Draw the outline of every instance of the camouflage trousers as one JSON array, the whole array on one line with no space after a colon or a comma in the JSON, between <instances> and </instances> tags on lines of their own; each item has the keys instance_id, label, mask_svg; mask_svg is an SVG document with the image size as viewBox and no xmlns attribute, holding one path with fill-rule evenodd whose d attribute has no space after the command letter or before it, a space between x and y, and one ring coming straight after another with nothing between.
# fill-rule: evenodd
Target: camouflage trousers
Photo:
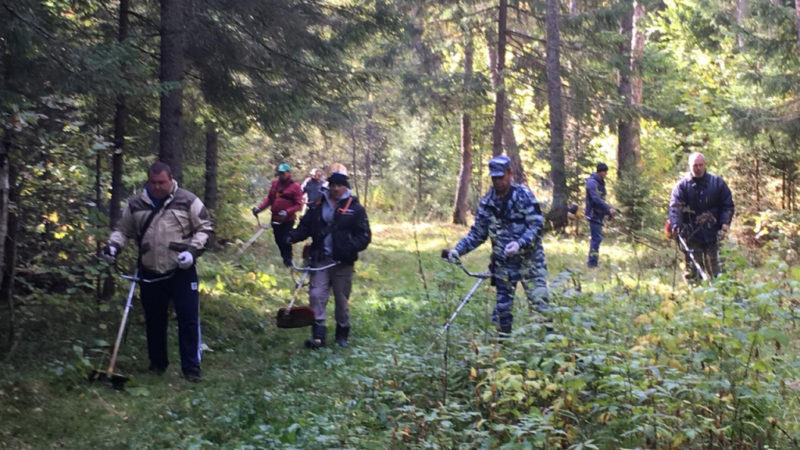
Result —
<instances>
[{"instance_id":1,"label":"camouflage trousers","mask_svg":"<svg viewBox=\"0 0 800 450\"><path fill-rule=\"evenodd\" d=\"M492 316L492 323L501 328L510 328L513 322L513 316L512 309L517 283L521 282L529 303L529 309L543 313L549 311L549 296L547 284L547 268L543 249L540 244L533 252L533 257L521 261L518 257L511 261L498 261L495 265L493 280L495 284L497 301Z\"/></svg>"},{"instance_id":2,"label":"camouflage trousers","mask_svg":"<svg viewBox=\"0 0 800 450\"><path fill-rule=\"evenodd\" d=\"M719 275L720 271L719 250L719 246L717 241L710 243L699 243L687 242L688 247L692 250L695 259L702 269L709 277L713 278ZM702 280L695 266L691 260L689 254L684 253L684 258L685 270L683 275L685 280L690 283L696 283Z\"/></svg>"}]
</instances>

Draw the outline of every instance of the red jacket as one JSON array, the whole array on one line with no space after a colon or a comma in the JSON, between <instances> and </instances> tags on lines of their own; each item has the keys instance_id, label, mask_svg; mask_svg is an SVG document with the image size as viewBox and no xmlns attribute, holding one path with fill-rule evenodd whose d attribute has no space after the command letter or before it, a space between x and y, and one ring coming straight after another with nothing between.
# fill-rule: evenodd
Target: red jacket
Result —
<instances>
[{"instance_id":1,"label":"red jacket","mask_svg":"<svg viewBox=\"0 0 800 450\"><path fill-rule=\"evenodd\" d=\"M272 182L268 195L264 199L258 207L261 211L271 206L272 217L272 221L281 223L295 221L295 213L301 209L303 202L302 198L303 194L302 190L299 184L290 178L282 183L279 178L275 178ZM278 214L281 210L285 210L288 214L282 218Z\"/></svg>"}]
</instances>

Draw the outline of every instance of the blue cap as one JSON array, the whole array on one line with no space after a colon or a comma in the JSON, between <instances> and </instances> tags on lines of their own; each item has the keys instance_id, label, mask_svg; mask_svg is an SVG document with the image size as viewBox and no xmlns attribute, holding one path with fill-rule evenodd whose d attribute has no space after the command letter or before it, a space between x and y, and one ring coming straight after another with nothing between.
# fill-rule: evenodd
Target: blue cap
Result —
<instances>
[{"instance_id":1,"label":"blue cap","mask_svg":"<svg viewBox=\"0 0 800 450\"><path fill-rule=\"evenodd\" d=\"M291 169L290 165L286 163L282 163L277 167L277 171L278 173L291 171Z\"/></svg>"},{"instance_id":2,"label":"blue cap","mask_svg":"<svg viewBox=\"0 0 800 450\"><path fill-rule=\"evenodd\" d=\"M510 159L504 155L492 157L489 162L489 176L494 177L504 176L510 169Z\"/></svg>"}]
</instances>

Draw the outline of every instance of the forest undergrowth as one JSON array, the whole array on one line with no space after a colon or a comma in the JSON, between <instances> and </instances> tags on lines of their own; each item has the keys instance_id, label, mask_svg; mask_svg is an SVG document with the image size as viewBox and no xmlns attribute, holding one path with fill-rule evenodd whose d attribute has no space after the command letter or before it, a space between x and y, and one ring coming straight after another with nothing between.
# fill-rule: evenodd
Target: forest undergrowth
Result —
<instances>
[{"instance_id":1,"label":"forest undergrowth","mask_svg":"<svg viewBox=\"0 0 800 450\"><path fill-rule=\"evenodd\" d=\"M90 294L32 292L18 308L22 340L0 368L0 448L457 448L791 448L800 445L800 372L797 347L800 268L729 238L723 246L726 274L707 285L688 287L680 279L675 247L666 240L655 250L628 243L623 236L609 236L602 249L601 268L585 270L586 237L545 237L552 302L551 333L541 317L529 312L522 292L517 292L513 337L500 343L489 320L494 302L493 289L485 282L445 334L442 326L475 281L439 258L440 250L453 245L467 229L444 224L373 223L373 243L358 262L351 303L353 327L349 347L330 346L314 352L302 347L309 329L276 329L275 311L289 302L293 282L280 260L268 232L238 260L233 260L236 245L200 259L201 315L204 341L203 382L191 385L181 378L174 331L169 330L171 366L163 376L147 373L142 311L136 303L118 364L119 371L131 377L123 392L85 381L92 368L105 368L128 286L120 279L114 300L99 305ZM489 259L486 245L463 259L469 270L482 271Z\"/></svg>"}]
</instances>

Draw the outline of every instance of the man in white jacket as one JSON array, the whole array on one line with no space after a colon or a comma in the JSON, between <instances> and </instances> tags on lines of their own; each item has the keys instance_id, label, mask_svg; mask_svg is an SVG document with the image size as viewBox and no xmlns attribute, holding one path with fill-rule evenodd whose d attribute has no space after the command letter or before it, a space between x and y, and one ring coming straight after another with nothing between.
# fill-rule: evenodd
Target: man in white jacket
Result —
<instances>
[{"instance_id":1,"label":"man in white jacket","mask_svg":"<svg viewBox=\"0 0 800 450\"><path fill-rule=\"evenodd\" d=\"M178 322L179 345L182 371L187 380L198 383L201 379L200 362L201 358L198 283L195 261L205 248L206 243L213 232L213 225L209 214L202 202L196 195L179 187L172 175L171 169L166 163L156 162L149 167L147 185L142 193L130 199L116 230L112 234L101 255L112 264L131 238L137 243L139 254L137 264L140 278L151 281L140 284L141 297L145 318L150 371L160 374L165 371L169 363L167 355L167 325L169 300L173 300Z\"/></svg>"}]
</instances>

